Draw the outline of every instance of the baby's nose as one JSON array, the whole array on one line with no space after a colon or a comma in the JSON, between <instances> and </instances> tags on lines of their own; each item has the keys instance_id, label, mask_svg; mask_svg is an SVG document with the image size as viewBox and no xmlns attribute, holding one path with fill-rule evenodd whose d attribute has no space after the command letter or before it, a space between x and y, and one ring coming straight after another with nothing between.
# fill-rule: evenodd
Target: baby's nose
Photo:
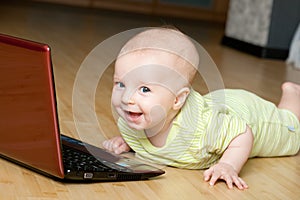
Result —
<instances>
[{"instance_id":1,"label":"baby's nose","mask_svg":"<svg viewBox=\"0 0 300 200\"><path fill-rule=\"evenodd\" d=\"M125 90L122 96L122 102L125 104L135 104L134 96L136 91L137 90Z\"/></svg>"}]
</instances>

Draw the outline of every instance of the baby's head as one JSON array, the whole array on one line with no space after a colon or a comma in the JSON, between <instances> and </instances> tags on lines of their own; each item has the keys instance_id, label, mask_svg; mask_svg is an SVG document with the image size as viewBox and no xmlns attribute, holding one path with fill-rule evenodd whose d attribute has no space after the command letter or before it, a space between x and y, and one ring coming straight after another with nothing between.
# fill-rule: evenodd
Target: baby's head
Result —
<instances>
[{"instance_id":1,"label":"baby's head","mask_svg":"<svg viewBox=\"0 0 300 200\"><path fill-rule=\"evenodd\" d=\"M197 50L189 38L179 31L167 28L153 28L138 34L128 41L121 50L115 63L114 84L112 99L112 104L116 109L118 113L128 124L132 128L140 130L143 129L155 129L159 130L163 129L165 125L171 122L183 105L190 91L190 86L197 71L199 58Z\"/></svg>"},{"instance_id":2,"label":"baby's head","mask_svg":"<svg viewBox=\"0 0 300 200\"><path fill-rule=\"evenodd\" d=\"M198 52L193 43L187 36L178 30L174 28L153 28L140 33L135 36L126 43L121 50L118 57L117 61L122 57L131 54L147 54L147 56L160 58L162 63L160 64L165 65L172 70L174 70L187 80L191 84L194 78L198 68L199 61L199 57ZM170 61L170 65L166 65L166 60Z\"/></svg>"}]
</instances>

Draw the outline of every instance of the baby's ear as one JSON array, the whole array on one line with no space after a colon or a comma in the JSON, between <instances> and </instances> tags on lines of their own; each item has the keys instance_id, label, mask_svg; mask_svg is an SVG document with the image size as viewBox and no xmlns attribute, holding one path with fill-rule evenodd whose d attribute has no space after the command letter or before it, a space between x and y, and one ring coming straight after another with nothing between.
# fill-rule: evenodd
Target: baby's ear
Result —
<instances>
[{"instance_id":1,"label":"baby's ear","mask_svg":"<svg viewBox=\"0 0 300 200\"><path fill-rule=\"evenodd\" d=\"M181 109L181 108L184 104L190 92L190 89L187 87L185 87L181 89L177 92L173 107L174 110L178 110Z\"/></svg>"}]
</instances>

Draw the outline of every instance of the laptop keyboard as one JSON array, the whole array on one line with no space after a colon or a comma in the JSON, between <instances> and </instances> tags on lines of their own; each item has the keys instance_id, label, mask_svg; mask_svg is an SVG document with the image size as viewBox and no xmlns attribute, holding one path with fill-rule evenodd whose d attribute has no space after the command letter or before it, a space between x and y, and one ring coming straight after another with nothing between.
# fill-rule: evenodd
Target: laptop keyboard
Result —
<instances>
[{"instance_id":1,"label":"laptop keyboard","mask_svg":"<svg viewBox=\"0 0 300 200\"><path fill-rule=\"evenodd\" d=\"M63 159L65 170L77 171L81 171L100 172L110 172L117 171L105 165L96 158L93 156L69 147L65 145L63 145L63 151L62 149L63 155Z\"/></svg>"}]
</instances>

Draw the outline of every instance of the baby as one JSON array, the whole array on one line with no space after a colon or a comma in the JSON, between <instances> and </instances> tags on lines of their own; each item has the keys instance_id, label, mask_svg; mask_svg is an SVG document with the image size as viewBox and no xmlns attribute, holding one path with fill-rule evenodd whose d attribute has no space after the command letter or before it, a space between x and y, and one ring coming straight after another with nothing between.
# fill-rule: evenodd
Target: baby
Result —
<instances>
[{"instance_id":1,"label":"baby","mask_svg":"<svg viewBox=\"0 0 300 200\"><path fill-rule=\"evenodd\" d=\"M198 51L192 41L180 31L166 28L153 28L138 34L128 41L121 50L115 63L114 84L112 95L112 104L119 116L118 123L121 135L105 141L103 147L118 154L132 150L140 157L157 163L181 168L194 169L205 169L204 174L205 181L209 181L210 185L214 185L218 179L224 180L229 188L233 188L234 185L240 189L245 189L249 187L238 175L243 166L249 157L262 156L268 157L294 155L299 151L300 143L300 85L289 82L282 84L282 98L277 108L273 103L264 100L252 93L242 90L236 90L224 89L215 91L203 96L192 89L191 85L198 69L199 59ZM213 97L225 98L222 106L217 106Z\"/></svg>"}]
</instances>

